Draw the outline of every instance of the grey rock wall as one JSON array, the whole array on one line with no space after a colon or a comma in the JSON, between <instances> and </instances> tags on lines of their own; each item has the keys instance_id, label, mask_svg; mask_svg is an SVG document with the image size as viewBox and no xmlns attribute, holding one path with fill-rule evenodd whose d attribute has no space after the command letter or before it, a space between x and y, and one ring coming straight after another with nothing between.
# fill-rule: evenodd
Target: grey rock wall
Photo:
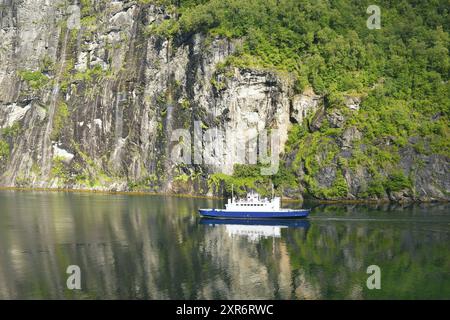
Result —
<instances>
[{"instance_id":1,"label":"grey rock wall","mask_svg":"<svg viewBox=\"0 0 450 320\"><path fill-rule=\"evenodd\" d=\"M73 11L67 9L71 2L60 0L0 0L0 186L37 187L128 191L133 190L212 194L207 178L213 173L232 174L240 139L250 139L267 129L279 129L281 157L289 168L296 154L282 152L292 124L305 124L310 132L319 130L325 120L331 128L342 128L344 132L333 141L341 151L340 157L351 157L356 144L364 133L353 127L346 127L346 112L327 108L326 100L309 89L302 93L293 92L291 78L265 70L224 67L225 60L241 45L241 40L212 39L198 33L170 40L150 32L151 26L176 17L163 7L135 1L116 1L94 0L89 7L82 7L80 30L72 26ZM399 154L399 164L405 175L414 177L411 189L381 194L377 198L395 200L449 200L449 160L439 155L423 155L404 147ZM178 141L171 141L173 131L184 128L194 137L196 122L204 133L213 127L228 133L222 139L212 139L212 145L224 145L219 153L211 151L209 164L202 163L202 154L193 154L191 159L200 161L192 165L180 165L173 161L172 153ZM340 168L349 190L341 199L357 199L367 188L373 175L365 168ZM320 169L316 181L320 188L333 187L339 165L337 157ZM308 192L303 163L297 174L298 187L284 189L286 196L298 198ZM349 112L358 112L362 98L344 97ZM243 161L252 161L246 151L255 151L256 146L248 144ZM204 142L192 140L193 150L205 148ZM315 155L318 160L328 158L324 152ZM388 172L379 172L384 177Z\"/></svg>"}]
</instances>

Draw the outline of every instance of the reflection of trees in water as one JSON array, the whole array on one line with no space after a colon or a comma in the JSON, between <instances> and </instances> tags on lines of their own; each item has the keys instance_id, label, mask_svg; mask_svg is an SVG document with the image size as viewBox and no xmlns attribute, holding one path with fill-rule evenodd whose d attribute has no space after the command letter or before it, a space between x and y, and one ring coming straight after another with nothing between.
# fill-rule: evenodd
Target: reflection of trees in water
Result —
<instances>
[{"instance_id":1,"label":"reflection of trees in water","mask_svg":"<svg viewBox=\"0 0 450 320\"><path fill-rule=\"evenodd\" d=\"M396 223L390 226L385 223L371 222L336 222L332 224L324 221L313 222L305 241L297 239L295 235L286 238L289 249L295 282L301 284L304 278L309 280L306 292L312 291L314 298L413 298L450 297L450 256L448 250L448 246L450 235L450 229L443 232L427 232L429 227L406 222L407 226ZM380 265L382 275L382 290L367 290L366 285L366 268L372 264Z\"/></svg>"},{"instance_id":2,"label":"reflection of trees in water","mask_svg":"<svg viewBox=\"0 0 450 320\"><path fill-rule=\"evenodd\" d=\"M450 297L449 284L450 256L448 252L449 227L438 224L407 222L388 223L379 221L331 221L312 218L310 229L283 229L281 238L267 238L253 243L242 237L229 237L223 227L211 227L197 224L194 214L198 206L212 206L207 200L152 197L138 197L102 195L48 193L0 193L2 208L0 215L0 298L205 298L275 298L288 299L293 298ZM382 290L378 292L365 290L366 266L377 263L382 269ZM82 292L69 291L64 288L67 277L65 270L69 264L78 264L82 270ZM324 214L344 215L361 207L329 206L322 208ZM419 215L424 209L409 208Z\"/></svg>"},{"instance_id":3,"label":"reflection of trees in water","mask_svg":"<svg viewBox=\"0 0 450 320\"><path fill-rule=\"evenodd\" d=\"M305 203L304 207L312 208L312 214L327 215L327 214L340 215L347 215L378 214L382 213L392 215L398 213L411 215L442 215L447 213L449 208L448 204L444 203L392 203L388 202L351 204L321 204L313 202ZM295 203L287 203L286 207L296 207L299 205Z\"/></svg>"}]
</instances>

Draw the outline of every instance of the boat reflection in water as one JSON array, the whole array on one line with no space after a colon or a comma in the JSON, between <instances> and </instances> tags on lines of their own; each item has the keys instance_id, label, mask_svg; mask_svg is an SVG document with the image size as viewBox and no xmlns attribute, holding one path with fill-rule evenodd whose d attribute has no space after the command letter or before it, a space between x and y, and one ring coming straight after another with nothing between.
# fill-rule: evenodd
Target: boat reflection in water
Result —
<instances>
[{"instance_id":1,"label":"boat reflection in water","mask_svg":"<svg viewBox=\"0 0 450 320\"><path fill-rule=\"evenodd\" d=\"M245 237L252 241L257 241L263 238L267 238L271 237L276 238L281 238L281 229L286 228L296 228L309 229L309 221L305 220L291 219L253 219L249 220L237 219L222 219L202 218L200 220L200 224L212 226L221 225L225 226L226 233L231 237L237 236L240 237Z\"/></svg>"}]
</instances>

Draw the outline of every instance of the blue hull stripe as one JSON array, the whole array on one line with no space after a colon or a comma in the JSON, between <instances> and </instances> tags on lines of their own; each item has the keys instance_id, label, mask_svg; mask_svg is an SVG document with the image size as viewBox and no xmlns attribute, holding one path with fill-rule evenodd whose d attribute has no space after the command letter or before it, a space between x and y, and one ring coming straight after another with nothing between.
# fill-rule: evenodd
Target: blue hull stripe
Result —
<instances>
[{"instance_id":1,"label":"blue hull stripe","mask_svg":"<svg viewBox=\"0 0 450 320\"><path fill-rule=\"evenodd\" d=\"M249 219L282 218L303 218L308 216L310 210L308 209L297 210L283 211L285 212L279 211L272 212L270 211L265 212L251 211L228 211L217 209L200 209L199 211L200 215L205 217L224 218L234 218Z\"/></svg>"}]
</instances>

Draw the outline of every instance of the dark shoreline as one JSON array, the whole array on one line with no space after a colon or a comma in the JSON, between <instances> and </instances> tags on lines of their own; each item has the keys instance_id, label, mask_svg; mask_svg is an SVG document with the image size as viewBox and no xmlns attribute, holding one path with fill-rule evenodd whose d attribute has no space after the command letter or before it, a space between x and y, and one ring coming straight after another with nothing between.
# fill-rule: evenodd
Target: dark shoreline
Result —
<instances>
[{"instance_id":1,"label":"dark shoreline","mask_svg":"<svg viewBox=\"0 0 450 320\"><path fill-rule=\"evenodd\" d=\"M222 200L227 199L223 197L200 195L195 195L178 193L160 192L132 191L120 191L104 190L82 189L58 188L44 188L22 187L8 187L0 186L0 191L17 191L54 192L83 193L112 194L142 196L166 196L184 198L196 198L201 199ZM433 203L449 203L450 201L446 200L440 200L420 201L416 200L402 201L394 201L386 199L380 199L376 200L370 199L358 199L336 200L329 200L309 198L305 198L302 200L286 198L281 198L282 202L289 203L302 203L306 202L318 204L386 204L390 203L395 204L410 204Z\"/></svg>"}]
</instances>

